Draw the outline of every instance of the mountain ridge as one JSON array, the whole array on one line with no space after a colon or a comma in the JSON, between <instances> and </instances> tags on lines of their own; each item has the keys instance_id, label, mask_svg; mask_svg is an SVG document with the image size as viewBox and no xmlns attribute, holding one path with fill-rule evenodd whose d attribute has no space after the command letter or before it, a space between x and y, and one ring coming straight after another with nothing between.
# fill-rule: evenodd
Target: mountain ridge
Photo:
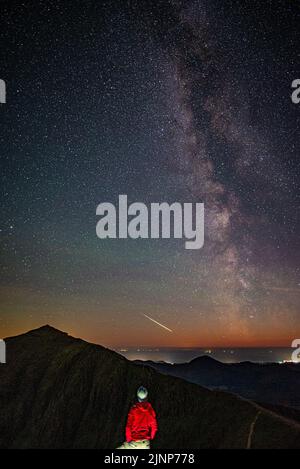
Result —
<instances>
[{"instance_id":1,"label":"mountain ridge","mask_svg":"<svg viewBox=\"0 0 300 469\"><path fill-rule=\"evenodd\" d=\"M255 363L247 361L236 363L223 363L204 355L185 363L173 364L150 361L135 360L134 363L151 367L162 373L184 379L190 382L204 386L210 389L219 389L234 393L253 401L257 401L274 405L294 407L300 410L300 397L298 391L300 387L300 364L288 363L284 364L272 363Z\"/></svg>"},{"instance_id":2,"label":"mountain ridge","mask_svg":"<svg viewBox=\"0 0 300 469\"><path fill-rule=\"evenodd\" d=\"M135 364L111 350L73 337L50 326L42 327L18 336L7 338L7 364L0 366L0 399L2 411L0 417L0 448L115 448L122 443L128 410L134 401L137 387L144 384L149 390L149 398L157 414L159 430L152 448L171 449L224 448L300 448L300 427L252 403L227 393L212 391L175 377L166 376L146 366ZM249 444L250 427L252 431Z\"/></svg>"}]
</instances>

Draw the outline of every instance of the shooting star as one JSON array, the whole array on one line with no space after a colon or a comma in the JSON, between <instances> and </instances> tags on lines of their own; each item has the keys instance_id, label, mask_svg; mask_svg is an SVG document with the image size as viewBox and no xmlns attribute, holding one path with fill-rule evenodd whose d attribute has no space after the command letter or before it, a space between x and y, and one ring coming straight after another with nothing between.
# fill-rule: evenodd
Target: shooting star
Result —
<instances>
[{"instance_id":1,"label":"shooting star","mask_svg":"<svg viewBox=\"0 0 300 469\"><path fill-rule=\"evenodd\" d=\"M142 314L142 315L159 326L163 328L168 331L168 332L173 333L173 330L170 329L164 325L155 320L147 315L143 313Z\"/></svg>"}]
</instances>

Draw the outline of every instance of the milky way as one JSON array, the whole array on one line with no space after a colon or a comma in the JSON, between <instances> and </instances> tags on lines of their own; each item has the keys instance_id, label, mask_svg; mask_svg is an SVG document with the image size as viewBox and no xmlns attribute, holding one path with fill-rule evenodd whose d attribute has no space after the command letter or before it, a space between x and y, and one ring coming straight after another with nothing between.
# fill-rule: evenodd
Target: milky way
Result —
<instances>
[{"instance_id":1,"label":"milky way","mask_svg":"<svg viewBox=\"0 0 300 469\"><path fill-rule=\"evenodd\" d=\"M105 345L174 345L178 346L289 345L299 330L299 197L300 107L291 102L291 82L299 76L299 11L290 1L263 2L221 0L98 2L74 0L71 4L45 1L32 4L1 2L1 16L6 27L0 32L4 46L0 52L1 76L7 83L7 103L1 106L1 159L3 164L1 245L2 249L1 282L0 337L47 323ZM98 240L95 234L95 207L102 202L116 203L119 194L127 194L130 202L205 202L205 245L199 252L187 252L178 240ZM172 334L145 320L143 316L167 325Z\"/></svg>"}]
</instances>

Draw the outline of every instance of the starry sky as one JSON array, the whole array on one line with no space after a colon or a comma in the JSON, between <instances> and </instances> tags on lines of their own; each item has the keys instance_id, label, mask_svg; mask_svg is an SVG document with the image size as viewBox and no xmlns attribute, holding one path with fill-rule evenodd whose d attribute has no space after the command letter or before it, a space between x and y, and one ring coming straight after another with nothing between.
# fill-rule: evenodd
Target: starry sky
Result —
<instances>
[{"instance_id":1,"label":"starry sky","mask_svg":"<svg viewBox=\"0 0 300 469\"><path fill-rule=\"evenodd\" d=\"M8 103L0 105L1 215L0 337L14 335L45 324L50 324L71 334L110 347L136 345L188 347L199 346L288 346L300 333L299 300L300 296L299 243L300 106L291 102L291 82L300 77L300 14L298 1L268 0L197 0L61 1L1 1L0 78L6 81ZM127 194L130 202L205 202L205 244L201 250L185 250L183 240L99 240L96 235L96 206L102 202L117 203L118 194ZM159 326L149 317L166 326L169 330Z\"/></svg>"}]
</instances>

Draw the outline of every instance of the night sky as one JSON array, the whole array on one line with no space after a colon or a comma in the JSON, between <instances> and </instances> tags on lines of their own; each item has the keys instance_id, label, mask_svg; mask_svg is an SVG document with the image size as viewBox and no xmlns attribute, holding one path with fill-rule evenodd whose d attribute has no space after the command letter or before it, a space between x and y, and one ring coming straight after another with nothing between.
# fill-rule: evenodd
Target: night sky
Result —
<instances>
[{"instance_id":1,"label":"night sky","mask_svg":"<svg viewBox=\"0 0 300 469\"><path fill-rule=\"evenodd\" d=\"M0 7L0 76L7 84L7 104L0 104L1 186L1 275L0 337L21 333L44 324L50 324L73 335L111 347L133 345L166 346L290 346L293 339L300 336L299 202L300 146L300 106L291 102L291 82L300 77L300 14L298 1L267 0L127 1L36 1L2 1ZM130 202L205 202L205 244L201 250L185 250L183 240L99 240L96 235L96 206L102 202L117 203L118 194L127 194ZM172 332L149 320L147 316L167 326Z\"/></svg>"}]
</instances>

